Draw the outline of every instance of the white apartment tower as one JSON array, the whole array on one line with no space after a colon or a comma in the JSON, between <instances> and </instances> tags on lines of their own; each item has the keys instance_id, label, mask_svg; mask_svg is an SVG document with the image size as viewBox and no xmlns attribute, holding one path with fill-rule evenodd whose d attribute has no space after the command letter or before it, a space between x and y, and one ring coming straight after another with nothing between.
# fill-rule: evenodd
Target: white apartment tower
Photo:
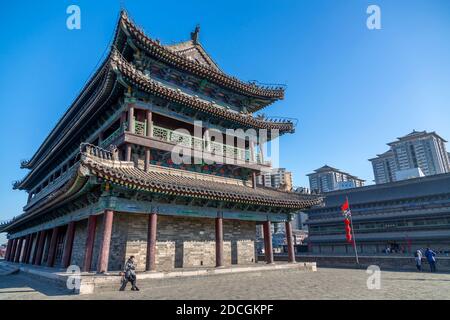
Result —
<instances>
[{"instance_id":1,"label":"white apartment tower","mask_svg":"<svg viewBox=\"0 0 450 320\"><path fill-rule=\"evenodd\" d=\"M310 187L311 191L320 193L324 193L339 190L355 188L364 186L365 181L355 176L332 167L326 165L307 175L309 177Z\"/></svg>"},{"instance_id":2,"label":"white apartment tower","mask_svg":"<svg viewBox=\"0 0 450 320\"><path fill-rule=\"evenodd\" d=\"M277 188L277 189L283 187L288 190L292 190L292 174L284 168L275 168L267 172L262 172L257 178L257 183L266 187Z\"/></svg>"},{"instance_id":3,"label":"white apartment tower","mask_svg":"<svg viewBox=\"0 0 450 320\"><path fill-rule=\"evenodd\" d=\"M434 132L419 131L415 131L405 136L399 138L395 141L388 144L390 150L370 160L373 166L375 181L378 184L392 182L405 179L405 177L418 177L422 175L428 176L450 172L450 164L449 155L446 150L445 143L448 142Z\"/></svg>"}]
</instances>

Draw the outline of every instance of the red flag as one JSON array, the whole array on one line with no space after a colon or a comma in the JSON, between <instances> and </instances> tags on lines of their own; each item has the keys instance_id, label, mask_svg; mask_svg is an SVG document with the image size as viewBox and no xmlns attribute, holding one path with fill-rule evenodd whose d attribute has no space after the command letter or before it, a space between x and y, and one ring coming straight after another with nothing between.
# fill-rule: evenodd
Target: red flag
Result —
<instances>
[{"instance_id":1,"label":"red flag","mask_svg":"<svg viewBox=\"0 0 450 320\"><path fill-rule=\"evenodd\" d=\"M347 197L345 203L341 206L341 210L344 212L348 211L349 209L349 204L348 199Z\"/></svg>"},{"instance_id":2,"label":"red flag","mask_svg":"<svg viewBox=\"0 0 450 320\"><path fill-rule=\"evenodd\" d=\"M346 236L347 242L351 243L352 241L351 227L350 225L351 223L349 219L347 217L344 221L345 225Z\"/></svg>"}]
</instances>

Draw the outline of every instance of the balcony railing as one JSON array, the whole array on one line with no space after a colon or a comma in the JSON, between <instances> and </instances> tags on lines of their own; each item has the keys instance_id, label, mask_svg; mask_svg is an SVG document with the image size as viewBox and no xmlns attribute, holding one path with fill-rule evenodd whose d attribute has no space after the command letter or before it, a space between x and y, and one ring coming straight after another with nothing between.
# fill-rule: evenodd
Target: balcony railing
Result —
<instances>
[{"instance_id":1,"label":"balcony railing","mask_svg":"<svg viewBox=\"0 0 450 320\"><path fill-rule=\"evenodd\" d=\"M145 121L146 122L135 121L135 133L139 135L146 135L147 126L147 122Z\"/></svg>"},{"instance_id":2,"label":"balcony railing","mask_svg":"<svg viewBox=\"0 0 450 320\"><path fill-rule=\"evenodd\" d=\"M124 122L120 127L104 140L100 143L100 147L105 148L106 148L117 138L125 131L128 126L127 122Z\"/></svg>"},{"instance_id":3,"label":"balcony railing","mask_svg":"<svg viewBox=\"0 0 450 320\"><path fill-rule=\"evenodd\" d=\"M216 155L221 155L238 160L252 162L250 150L248 150L227 145L213 141L210 141L191 136L191 135L156 126L153 126L153 137L168 142L175 143L182 146L188 147L199 150L206 150ZM256 161L260 163L259 159L259 155L256 155Z\"/></svg>"},{"instance_id":4,"label":"balcony railing","mask_svg":"<svg viewBox=\"0 0 450 320\"><path fill-rule=\"evenodd\" d=\"M153 125L152 130L153 138L187 147L198 150L203 150L211 152L211 154L220 155L242 161L262 163L260 160L259 154L255 154L255 162L252 159L250 150L227 145L213 141L209 141L176 131ZM118 137L126 130L128 126L127 122L123 124L99 145L103 148L106 148ZM147 131L147 122L135 121L135 134L141 135L145 136Z\"/></svg>"}]
</instances>

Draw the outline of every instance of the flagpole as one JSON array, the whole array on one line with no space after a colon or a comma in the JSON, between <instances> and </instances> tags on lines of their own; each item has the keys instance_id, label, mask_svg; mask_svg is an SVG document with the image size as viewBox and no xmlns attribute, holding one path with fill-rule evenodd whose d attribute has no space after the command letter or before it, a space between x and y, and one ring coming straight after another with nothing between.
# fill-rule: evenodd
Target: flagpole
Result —
<instances>
[{"instance_id":1,"label":"flagpole","mask_svg":"<svg viewBox=\"0 0 450 320\"><path fill-rule=\"evenodd\" d=\"M347 203L349 204L350 218L350 224L352 233L353 241L353 246L355 254L356 262L359 266L359 260L357 248L356 244L356 240L354 231L352 219L352 215L349 202L348 201L348 197L346 197Z\"/></svg>"}]
</instances>

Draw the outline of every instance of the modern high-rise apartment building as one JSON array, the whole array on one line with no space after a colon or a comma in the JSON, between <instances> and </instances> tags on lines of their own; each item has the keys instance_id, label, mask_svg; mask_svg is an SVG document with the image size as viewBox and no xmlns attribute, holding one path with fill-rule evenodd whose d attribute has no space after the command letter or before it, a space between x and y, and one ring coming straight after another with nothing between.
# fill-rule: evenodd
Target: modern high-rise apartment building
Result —
<instances>
[{"instance_id":1,"label":"modern high-rise apartment building","mask_svg":"<svg viewBox=\"0 0 450 320\"><path fill-rule=\"evenodd\" d=\"M286 190L291 190L293 185L292 180L292 174L284 168L275 168L270 171L266 172L262 172L257 178L257 183L266 187L277 188L277 189L282 188Z\"/></svg>"},{"instance_id":2,"label":"modern high-rise apartment building","mask_svg":"<svg viewBox=\"0 0 450 320\"><path fill-rule=\"evenodd\" d=\"M364 186L364 180L335 168L326 165L314 171L314 173L308 174L310 184L310 188L312 192L324 193L339 190L355 188Z\"/></svg>"},{"instance_id":3,"label":"modern high-rise apartment building","mask_svg":"<svg viewBox=\"0 0 450 320\"><path fill-rule=\"evenodd\" d=\"M405 136L399 138L395 141L388 144L390 150L370 160L373 166L375 181L378 184L393 182L406 179L445 173L450 172L450 165L449 154L446 150L445 143L448 142L434 132L419 131L415 131Z\"/></svg>"}]
</instances>

